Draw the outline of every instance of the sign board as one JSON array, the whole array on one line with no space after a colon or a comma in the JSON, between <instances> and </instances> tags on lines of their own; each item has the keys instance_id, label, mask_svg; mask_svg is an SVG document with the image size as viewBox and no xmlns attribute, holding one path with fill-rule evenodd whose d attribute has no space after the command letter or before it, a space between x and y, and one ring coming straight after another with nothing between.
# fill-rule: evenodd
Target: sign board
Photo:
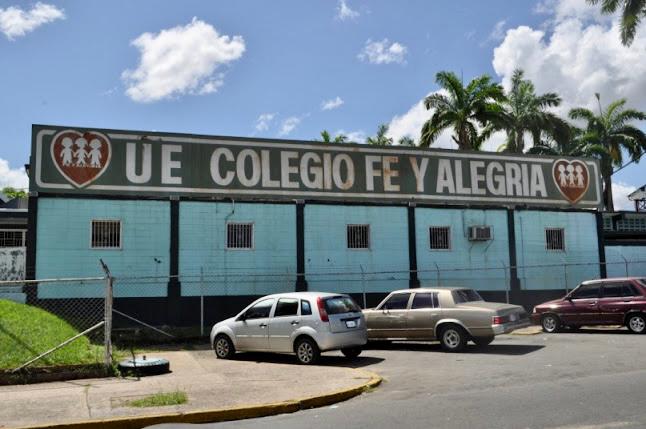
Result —
<instances>
[{"instance_id":1,"label":"sign board","mask_svg":"<svg viewBox=\"0 0 646 429\"><path fill-rule=\"evenodd\" d=\"M32 146L30 191L76 195L121 195L163 197L175 196L275 200L324 200L370 202L408 202L450 204L520 205L550 207L600 208L602 202L599 168L596 160L402 147L378 147L359 144L345 144L207 136L150 132L141 132L34 125L32 133Z\"/></svg>"}]
</instances>

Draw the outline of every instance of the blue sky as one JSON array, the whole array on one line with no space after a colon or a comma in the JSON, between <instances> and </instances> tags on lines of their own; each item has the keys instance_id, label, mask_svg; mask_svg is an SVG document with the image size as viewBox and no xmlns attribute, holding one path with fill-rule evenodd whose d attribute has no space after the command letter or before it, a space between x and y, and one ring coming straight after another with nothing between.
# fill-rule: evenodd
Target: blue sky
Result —
<instances>
[{"instance_id":1,"label":"blue sky","mask_svg":"<svg viewBox=\"0 0 646 429\"><path fill-rule=\"evenodd\" d=\"M504 84L515 67L522 66L541 92L556 91L564 96L564 110L575 105L592 105L594 92L601 92L603 101L627 96L632 105L646 111L646 75L627 77L623 75L646 69L646 30L642 30L630 51L619 46L614 20L598 16L583 0L502 1L414 1L406 2L351 0L287 1L109 1L12 2L0 0L0 176L0 184L21 184L23 179L17 169L28 160L31 123L38 123L228 135L315 139L322 129L345 132L358 139L374 132L379 123L388 123L395 138L409 133L416 138L421 122L430 115L418 105L423 96L438 89L433 78L438 70L451 70L463 75L465 80L486 72ZM646 162L621 171L616 177L617 186L632 188L646 183ZM437 145L446 146L451 142L447 134ZM493 150L501 142L500 137L488 145Z\"/></svg>"}]
</instances>

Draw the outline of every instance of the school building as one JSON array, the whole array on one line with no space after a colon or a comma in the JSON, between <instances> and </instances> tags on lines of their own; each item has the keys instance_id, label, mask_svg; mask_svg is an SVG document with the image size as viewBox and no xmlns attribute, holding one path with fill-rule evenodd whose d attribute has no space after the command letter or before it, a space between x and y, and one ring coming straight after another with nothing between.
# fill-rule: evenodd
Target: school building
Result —
<instances>
[{"instance_id":1,"label":"school building","mask_svg":"<svg viewBox=\"0 0 646 429\"><path fill-rule=\"evenodd\" d=\"M622 275L646 275L646 239L628 239L616 230L632 216L626 213L603 215L599 166L597 160L429 149L342 144L34 125L32 135L25 272L28 280L101 276L100 259L106 262L115 278L115 307L150 323L187 326L199 323L199 304L203 299L208 323L228 317L259 296L275 292L311 290L349 293L371 306L391 290L426 285L466 286L476 289L487 299L531 305L560 295L586 279ZM27 302L75 300L80 304L104 292L100 285L40 285L26 295Z\"/></svg>"}]
</instances>

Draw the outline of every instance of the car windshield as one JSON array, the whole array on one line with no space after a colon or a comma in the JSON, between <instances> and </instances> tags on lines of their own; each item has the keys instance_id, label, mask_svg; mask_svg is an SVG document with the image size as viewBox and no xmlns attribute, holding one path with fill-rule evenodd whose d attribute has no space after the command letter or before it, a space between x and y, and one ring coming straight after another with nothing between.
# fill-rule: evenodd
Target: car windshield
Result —
<instances>
[{"instance_id":1,"label":"car windshield","mask_svg":"<svg viewBox=\"0 0 646 429\"><path fill-rule=\"evenodd\" d=\"M337 296L324 299L326 312L330 315L346 313L355 312L359 312L361 311L357 304L353 301L351 297L345 296Z\"/></svg>"},{"instance_id":2,"label":"car windshield","mask_svg":"<svg viewBox=\"0 0 646 429\"><path fill-rule=\"evenodd\" d=\"M641 279L637 279L640 284L644 287L646 287L646 278L639 278Z\"/></svg>"},{"instance_id":3,"label":"car windshield","mask_svg":"<svg viewBox=\"0 0 646 429\"><path fill-rule=\"evenodd\" d=\"M474 290L470 289L463 289L459 290L454 290L452 293L455 303L461 303L477 301L483 301L482 297Z\"/></svg>"}]
</instances>

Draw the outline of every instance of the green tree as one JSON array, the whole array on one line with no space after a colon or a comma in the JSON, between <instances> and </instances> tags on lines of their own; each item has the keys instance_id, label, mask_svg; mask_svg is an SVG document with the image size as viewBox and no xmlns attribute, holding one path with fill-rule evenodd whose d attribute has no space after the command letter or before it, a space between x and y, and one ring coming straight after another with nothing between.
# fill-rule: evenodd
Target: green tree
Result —
<instances>
[{"instance_id":1,"label":"green tree","mask_svg":"<svg viewBox=\"0 0 646 429\"><path fill-rule=\"evenodd\" d=\"M346 135L342 134L338 134L333 138L332 138L330 133L326 130L324 130L320 133L321 137L321 141L325 143L343 143L348 141L348 139Z\"/></svg>"},{"instance_id":2,"label":"green tree","mask_svg":"<svg viewBox=\"0 0 646 429\"><path fill-rule=\"evenodd\" d=\"M524 72L517 68L512 75L511 88L506 97L501 103L503 119L502 129L506 132L507 138L503 150L507 152L523 153L525 146L525 138L526 134L532 135L534 145L540 144L542 135L547 134L551 136L561 133L568 128L568 124L562 119L553 113L545 109L560 105L562 99L555 93L548 93L537 95L533 84L530 80L524 79Z\"/></svg>"},{"instance_id":3,"label":"green tree","mask_svg":"<svg viewBox=\"0 0 646 429\"><path fill-rule=\"evenodd\" d=\"M599 105L599 115L586 108L576 108L571 110L569 114L570 118L584 121L586 125L577 139L586 151L594 154L600 159L601 173L603 181L605 206L607 211L614 211L611 176L613 172L613 167L618 167L623 164L625 152L636 163L646 150L646 134L630 122L646 120L646 113L633 109L625 109L626 99L620 99L613 102L604 110L601 105L599 94L595 94Z\"/></svg>"},{"instance_id":4,"label":"green tree","mask_svg":"<svg viewBox=\"0 0 646 429\"><path fill-rule=\"evenodd\" d=\"M8 197L12 199L17 198L24 198L28 196L27 192L23 190L12 188L14 187L5 187L0 191Z\"/></svg>"},{"instance_id":5,"label":"green tree","mask_svg":"<svg viewBox=\"0 0 646 429\"><path fill-rule=\"evenodd\" d=\"M393 144L393 138L386 135L388 131L389 127L385 124L381 124L378 128L377 132L375 136L371 136L366 138L366 143L370 145L383 146L389 146Z\"/></svg>"},{"instance_id":6,"label":"green tree","mask_svg":"<svg viewBox=\"0 0 646 429\"><path fill-rule=\"evenodd\" d=\"M430 119L425 122L421 131L420 146L429 147L445 129L452 128L454 132L452 137L460 150L478 150L482 144L491 134L496 127L500 127L502 123L502 110L499 103L505 99L504 92L502 86L493 82L490 76L484 75L475 78L465 87L459 78L452 72L443 71L436 74L436 82L446 91L446 95L442 93L435 93L426 97L424 101L426 109L436 109Z\"/></svg>"},{"instance_id":7,"label":"green tree","mask_svg":"<svg viewBox=\"0 0 646 429\"><path fill-rule=\"evenodd\" d=\"M410 136L407 135L402 137L398 140L398 144L401 146L416 146L414 139Z\"/></svg>"},{"instance_id":8,"label":"green tree","mask_svg":"<svg viewBox=\"0 0 646 429\"><path fill-rule=\"evenodd\" d=\"M620 27L622 44L626 46L630 46L634 40L638 26L643 18L646 18L646 0L586 0L590 5L601 5L601 12L604 14L614 14L617 10L621 9L621 18Z\"/></svg>"}]
</instances>

